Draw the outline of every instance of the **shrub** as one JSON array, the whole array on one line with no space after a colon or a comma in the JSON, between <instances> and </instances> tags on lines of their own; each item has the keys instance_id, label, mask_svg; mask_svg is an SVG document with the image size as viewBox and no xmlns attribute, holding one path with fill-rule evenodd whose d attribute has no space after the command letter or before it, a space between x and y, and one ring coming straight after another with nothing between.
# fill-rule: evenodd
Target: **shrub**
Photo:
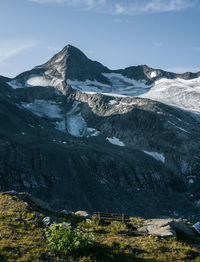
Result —
<instances>
[{"instance_id":1,"label":"shrub","mask_svg":"<svg viewBox=\"0 0 200 262\"><path fill-rule=\"evenodd\" d=\"M64 223L58 224L54 223L50 225L50 226L46 231L47 242L51 248L61 255L66 256L80 256L89 254L90 250L91 250L95 243L93 234L87 232L83 232L79 227L73 230L70 224Z\"/></svg>"}]
</instances>

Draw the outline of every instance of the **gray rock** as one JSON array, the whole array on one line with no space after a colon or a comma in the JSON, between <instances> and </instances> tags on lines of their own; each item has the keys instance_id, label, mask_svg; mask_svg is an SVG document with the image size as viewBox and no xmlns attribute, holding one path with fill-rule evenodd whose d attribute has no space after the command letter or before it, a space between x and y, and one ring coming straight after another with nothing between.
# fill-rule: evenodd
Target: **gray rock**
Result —
<instances>
[{"instance_id":1,"label":"gray rock","mask_svg":"<svg viewBox=\"0 0 200 262\"><path fill-rule=\"evenodd\" d=\"M71 213L69 212L65 209L63 209L60 213L67 215Z\"/></svg>"},{"instance_id":2,"label":"gray rock","mask_svg":"<svg viewBox=\"0 0 200 262\"><path fill-rule=\"evenodd\" d=\"M155 219L147 220L144 226L138 229L139 232L143 232L164 237L175 236L178 234L176 233L183 233L191 237L197 237L197 236L193 229L182 220L180 219L173 219L169 218L167 219Z\"/></svg>"},{"instance_id":3,"label":"gray rock","mask_svg":"<svg viewBox=\"0 0 200 262\"><path fill-rule=\"evenodd\" d=\"M81 216L86 218L90 218L92 216L90 214L85 211L78 211L74 213L76 214L74 215Z\"/></svg>"},{"instance_id":4,"label":"gray rock","mask_svg":"<svg viewBox=\"0 0 200 262\"><path fill-rule=\"evenodd\" d=\"M50 225L51 223L52 222L50 217L44 217L42 220L43 225L46 226Z\"/></svg>"},{"instance_id":5,"label":"gray rock","mask_svg":"<svg viewBox=\"0 0 200 262\"><path fill-rule=\"evenodd\" d=\"M170 224L172 221L172 219L154 219L150 220L147 220L145 225L137 230L140 232L143 232L148 233L154 235L162 236L163 237L176 236L176 232L172 228L170 225Z\"/></svg>"},{"instance_id":6,"label":"gray rock","mask_svg":"<svg viewBox=\"0 0 200 262\"><path fill-rule=\"evenodd\" d=\"M197 237L197 235L193 228L184 222L184 220L180 219L176 219L178 220L173 220L170 224L173 229L178 233L181 232L179 233L183 233L191 237Z\"/></svg>"}]
</instances>

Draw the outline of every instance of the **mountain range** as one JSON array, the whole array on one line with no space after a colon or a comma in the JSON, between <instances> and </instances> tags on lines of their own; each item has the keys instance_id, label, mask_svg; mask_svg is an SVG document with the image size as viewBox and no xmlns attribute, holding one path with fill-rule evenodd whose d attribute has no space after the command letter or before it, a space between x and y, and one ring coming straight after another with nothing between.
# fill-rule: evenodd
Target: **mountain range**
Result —
<instances>
[{"instance_id":1,"label":"mountain range","mask_svg":"<svg viewBox=\"0 0 200 262\"><path fill-rule=\"evenodd\" d=\"M68 45L46 63L24 72L12 79L0 76L0 191L12 190L29 192L49 203L53 208L71 210L83 209L90 212L97 211L122 212L143 217L182 216L194 220L200 217L200 143L200 72L179 74L151 68L145 65L133 66L124 69L112 70L101 64L88 58L78 48Z\"/></svg>"}]
</instances>

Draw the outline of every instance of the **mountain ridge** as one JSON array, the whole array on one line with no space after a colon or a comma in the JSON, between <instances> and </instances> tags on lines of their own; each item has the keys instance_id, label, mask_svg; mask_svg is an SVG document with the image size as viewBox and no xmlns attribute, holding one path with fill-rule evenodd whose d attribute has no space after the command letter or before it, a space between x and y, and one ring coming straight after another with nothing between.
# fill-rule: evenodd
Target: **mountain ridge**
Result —
<instances>
[{"instance_id":1,"label":"mountain ridge","mask_svg":"<svg viewBox=\"0 0 200 262\"><path fill-rule=\"evenodd\" d=\"M62 58L66 60L69 56L79 57L80 58L81 57L92 62L97 63L105 69L105 73L107 72L111 72L116 73L124 71L124 75L128 76L128 72L125 71L130 71L136 69L142 69L144 73L150 71L158 71L160 75L159 77L161 77L165 76L171 78L172 76L175 77L181 77L184 79L193 79L200 76L200 71L195 73L190 72L180 73L171 72L163 70L162 69L149 67L148 65L144 64L139 65L135 66L129 66L122 69L116 69L114 70L102 65L102 64L94 60L90 60L81 50L69 44L68 44L60 51L51 58L51 59L44 63L38 66L36 66L31 70L37 69L42 69L48 67L51 63L55 63L56 60L59 60L61 55L65 54L66 55ZM12 79L16 79L19 75L17 75L17 76ZM96 80L94 79L89 79L92 80ZM26 72L30 71L30 70L26 71ZM156 76L156 80L158 79ZM74 80L76 79L71 79Z\"/></svg>"},{"instance_id":2,"label":"mountain ridge","mask_svg":"<svg viewBox=\"0 0 200 262\"><path fill-rule=\"evenodd\" d=\"M23 73L6 84L7 79L0 80L0 182L0 190L4 191L9 190L26 191L40 198L49 202L51 206L69 210L76 209L122 212L149 217L170 215L176 217L176 213L194 220L200 217L199 206L200 164L199 139L199 131L200 127L199 114L154 100L144 96L153 90L164 89L170 87L173 91L187 89L180 95L187 94L191 95L191 103L197 109L198 104L193 102L195 97L198 101L198 78L194 80L175 79L159 80L154 84L149 84L143 79L131 79L122 75L122 72L102 72L104 67L98 64L94 71L88 73L88 69L91 65L91 61L81 54L83 62L87 64L86 68L75 59L75 65L70 63L70 68L66 68L65 58L67 49L45 64ZM109 84L92 80L74 80L66 79L67 72L72 72L79 75L86 74L83 79L97 75L108 79ZM135 75L140 75L143 68L139 67L139 72L135 71ZM146 68L146 74L157 73ZM180 96L178 102L185 102L184 97ZM169 99L175 97L174 93L169 93ZM188 88L192 89L194 93L187 92Z\"/></svg>"}]
</instances>

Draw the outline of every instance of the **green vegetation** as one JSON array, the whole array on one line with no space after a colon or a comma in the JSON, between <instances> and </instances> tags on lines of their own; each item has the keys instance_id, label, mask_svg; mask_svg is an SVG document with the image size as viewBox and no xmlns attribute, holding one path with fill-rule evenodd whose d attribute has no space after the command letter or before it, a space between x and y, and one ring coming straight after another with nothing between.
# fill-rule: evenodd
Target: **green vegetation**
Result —
<instances>
[{"instance_id":1,"label":"green vegetation","mask_svg":"<svg viewBox=\"0 0 200 262\"><path fill-rule=\"evenodd\" d=\"M0 194L0 261L4 262L11 261L15 262L40 261L44 258L50 261L60 261L58 260L51 260L52 255L48 246L45 242L43 235L43 228L38 225L39 223L40 214L38 214L32 210L29 210L27 203L21 201L16 197L5 194L5 195Z\"/></svg>"},{"instance_id":2,"label":"green vegetation","mask_svg":"<svg viewBox=\"0 0 200 262\"><path fill-rule=\"evenodd\" d=\"M30 207L26 202L20 201L18 197L12 196L8 194L0 194L0 261L5 262L23 262L48 261L64 261L67 259L72 262L98 262L121 261L125 262L142 261L140 262L161 261L191 261L200 262L200 251L192 246L194 244L200 244L194 242L185 236L181 236L169 238L161 238L143 233L138 232L136 229L143 225L144 221L142 218L132 218L130 222L126 224L119 222L102 222L92 219L84 219L71 216L66 219L71 222L72 226L66 223L57 224L53 223L50 227L45 227L41 222L43 217L48 215Z\"/></svg>"},{"instance_id":3,"label":"green vegetation","mask_svg":"<svg viewBox=\"0 0 200 262\"><path fill-rule=\"evenodd\" d=\"M49 229L46 229L46 232L47 242L51 248L59 254L65 256L79 256L90 253L95 243L94 240L94 235L91 233L81 231L81 227L76 227L73 231L72 226L64 222L59 224L54 223L50 225Z\"/></svg>"}]
</instances>

